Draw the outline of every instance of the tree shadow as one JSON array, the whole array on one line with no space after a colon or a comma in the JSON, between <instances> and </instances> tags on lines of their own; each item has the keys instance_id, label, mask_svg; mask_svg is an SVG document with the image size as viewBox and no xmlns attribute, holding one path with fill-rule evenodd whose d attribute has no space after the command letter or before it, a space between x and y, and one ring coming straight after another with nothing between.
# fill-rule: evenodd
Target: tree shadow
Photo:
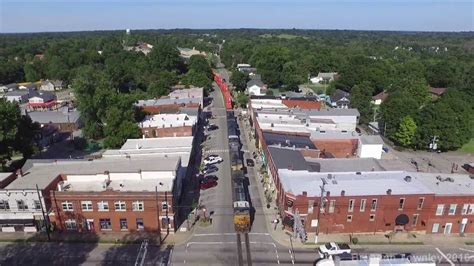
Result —
<instances>
[{"instance_id":1,"label":"tree shadow","mask_svg":"<svg viewBox=\"0 0 474 266\"><path fill-rule=\"evenodd\" d=\"M51 234L51 242L48 242L47 237L44 233L38 233L29 238L22 239L0 247L0 265L82 265L87 259L89 254L97 245L99 237L95 234L62 233L58 234Z\"/></svg>"},{"instance_id":2,"label":"tree shadow","mask_svg":"<svg viewBox=\"0 0 474 266\"><path fill-rule=\"evenodd\" d=\"M173 248L171 245L162 250L161 251L160 240L158 233L139 232L135 232L126 235L117 241L121 244L110 247L105 253L101 265L109 265L113 266L122 265L134 265L137 261L139 264L143 261L143 265L159 265L161 264L166 265L169 259L170 253Z\"/></svg>"}]
</instances>

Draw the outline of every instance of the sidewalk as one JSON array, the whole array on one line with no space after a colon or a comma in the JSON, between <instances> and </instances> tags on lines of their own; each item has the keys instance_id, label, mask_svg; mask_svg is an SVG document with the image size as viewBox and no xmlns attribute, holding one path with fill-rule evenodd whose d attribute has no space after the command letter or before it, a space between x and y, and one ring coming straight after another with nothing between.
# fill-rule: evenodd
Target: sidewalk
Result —
<instances>
[{"instance_id":1,"label":"sidewalk","mask_svg":"<svg viewBox=\"0 0 474 266\"><path fill-rule=\"evenodd\" d=\"M474 235L468 235L464 237L427 234L399 233L394 235L390 241L384 233L371 234L353 234L351 238L357 238L358 244L352 246L357 249L369 245L405 245L403 246L412 245L463 246L467 243L474 243ZM284 246L296 248L306 248L313 249L322 244L330 242L339 242L350 243L350 238L349 234L319 234L317 245L315 242L315 233L308 233L308 239L305 244L299 239L294 239L292 232L282 230L281 223L281 217L279 217L278 208L273 200L270 204L270 208L266 208L266 202L262 202L265 221L267 226L267 230L275 241ZM249 126L248 120L243 119L240 123L245 133L245 143L250 154L257 151L254 140L249 138L249 133L252 129ZM263 185L259 179L259 174L257 170L261 168L261 163L258 159L253 169L255 177L253 181L256 182L261 200L265 200L265 195ZM274 224L271 222L278 217L280 221L275 230Z\"/></svg>"},{"instance_id":2,"label":"sidewalk","mask_svg":"<svg viewBox=\"0 0 474 266\"><path fill-rule=\"evenodd\" d=\"M116 233L109 232L105 233L84 233L62 232L55 232L50 234L51 242L80 243L90 243L114 245L131 244L140 244L144 239L148 239L149 243L155 245L160 245L160 239L157 234L141 232L128 233L130 232ZM24 242L48 242L48 238L46 233L35 233L16 232L12 233L0 233L0 242L9 242L13 243ZM161 245L165 246L170 245L178 245L187 242L192 236L192 230L187 232L177 232L173 234L169 234L166 238L166 234L162 234L162 241Z\"/></svg>"}]
</instances>

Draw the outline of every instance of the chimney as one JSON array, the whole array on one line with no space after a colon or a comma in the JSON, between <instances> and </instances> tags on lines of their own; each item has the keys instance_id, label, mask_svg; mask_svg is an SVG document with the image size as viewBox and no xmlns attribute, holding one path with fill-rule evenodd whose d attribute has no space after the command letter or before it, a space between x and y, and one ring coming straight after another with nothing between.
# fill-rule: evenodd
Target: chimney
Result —
<instances>
[{"instance_id":1,"label":"chimney","mask_svg":"<svg viewBox=\"0 0 474 266\"><path fill-rule=\"evenodd\" d=\"M392 194L392 190L390 189L389 188L386 192L387 195L391 195Z\"/></svg>"},{"instance_id":2,"label":"chimney","mask_svg":"<svg viewBox=\"0 0 474 266\"><path fill-rule=\"evenodd\" d=\"M303 191L302 194L303 196L307 197L307 191Z\"/></svg>"},{"instance_id":3,"label":"chimney","mask_svg":"<svg viewBox=\"0 0 474 266\"><path fill-rule=\"evenodd\" d=\"M330 191L326 191L326 197L330 197ZM342 193L341 192L341 194L342 194Z\"/></svg>"},{"instance_id":4,"label":"chimney","mask_svg":"<svg viewBox=\"0 0 474 266\"><path fill-rule=\"evenodd\" d=\"M341 196L345 196L345 190L342 190L341 192Z\"/></svg>"}]
</instances>

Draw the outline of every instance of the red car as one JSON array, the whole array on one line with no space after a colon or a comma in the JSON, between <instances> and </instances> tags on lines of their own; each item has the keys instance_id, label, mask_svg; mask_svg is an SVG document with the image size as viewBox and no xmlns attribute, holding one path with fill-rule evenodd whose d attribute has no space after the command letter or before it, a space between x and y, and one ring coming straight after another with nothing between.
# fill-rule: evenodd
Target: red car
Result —
<instances>
[{"instance_id":1,"label":"red car","mask_svg":"<svg viewBox=\"0 0 474 266\"><path fill-rule=\"evenodd\" d=\"M200 188L201 190L205 190L217 186L217 181L211 180L210 181L203 183L201 183Z\"/></svg>"}]
</instances>

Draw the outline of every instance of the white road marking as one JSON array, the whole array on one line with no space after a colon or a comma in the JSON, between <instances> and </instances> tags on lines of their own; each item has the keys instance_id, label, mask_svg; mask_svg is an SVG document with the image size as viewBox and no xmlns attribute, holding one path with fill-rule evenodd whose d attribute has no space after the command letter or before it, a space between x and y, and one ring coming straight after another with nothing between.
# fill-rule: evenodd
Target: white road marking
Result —
<instances>
[{"instance_id":1,"label":"white road marking","mask_svg":"<svg viewBox=\"0 0 474 266\"><path fill-rule=\"evenodd\" d=\"M446 259L446 260L451 266L455 266L455 264L442 252L439 248L435 248L438 253L445 259Z\"/></svg>"},{"instance_id":2,"label":"white road marking","mask_svg":"<svg viewBox=\"0 0 474 266\"><path fill-rule=\"evenodd\" d=\"M236 233L209 233L207 234L194 234L194 236L211 236L226 235L236 235Z\"/></svg>"},{"instance_id":3,"label":"white road marking","mask_svg":"<svg viewBox=\"0 0 474 266\"><path fill-rule=\"evenodd\" d=\"M474 250L465 249L463 248L459 248L460 250L474 253Z\"/></svg>"}]
</instances>

